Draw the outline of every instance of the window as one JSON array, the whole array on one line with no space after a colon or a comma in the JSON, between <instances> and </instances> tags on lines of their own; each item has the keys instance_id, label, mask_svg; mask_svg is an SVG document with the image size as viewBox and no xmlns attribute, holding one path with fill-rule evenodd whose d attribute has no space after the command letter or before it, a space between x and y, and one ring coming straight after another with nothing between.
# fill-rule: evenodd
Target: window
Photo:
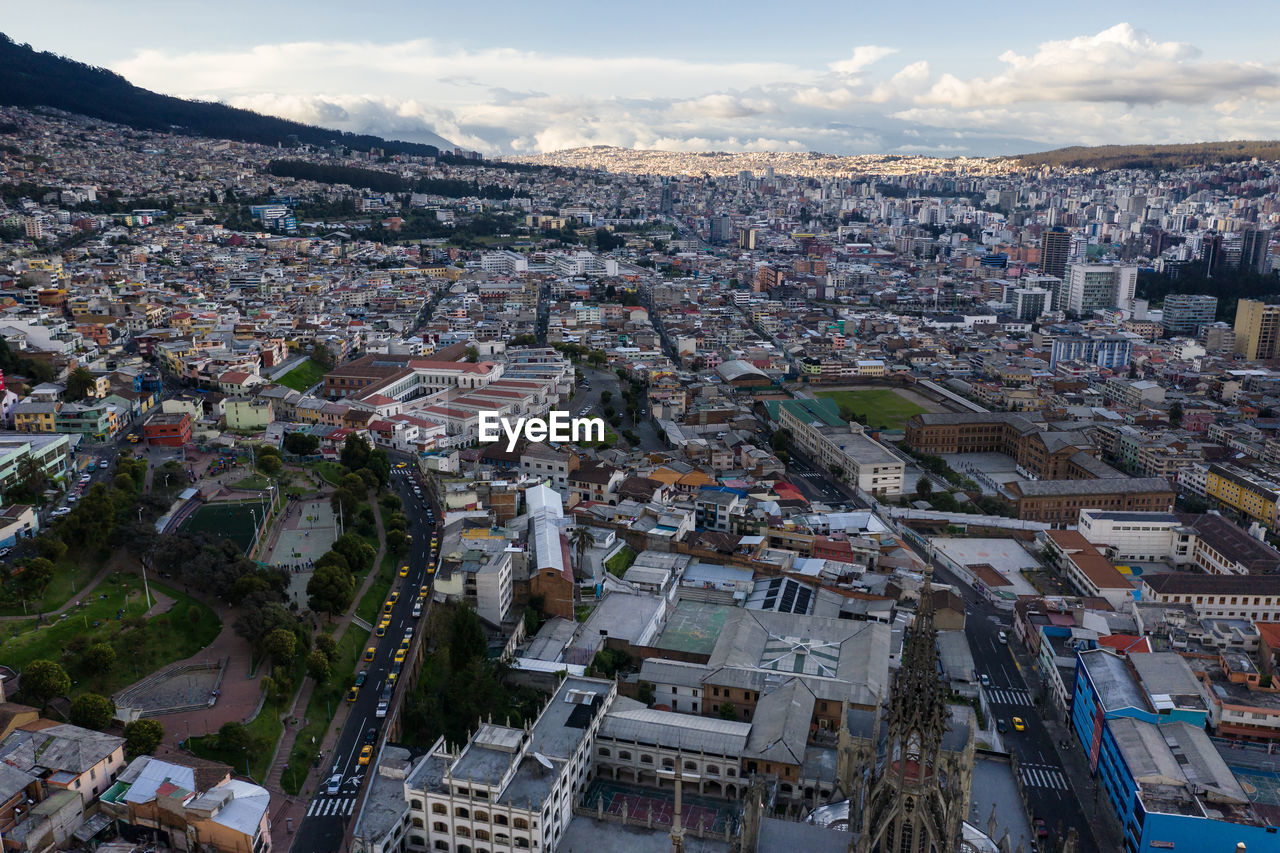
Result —
<instances>
[{"instance_id":1,"label":"window","mask_svg":"<svg viewBox=\"0 0 1280 853\"><path fill-rule=\"evenodd\" d=\"M432 803L432 814L447 814L447 808L444 804L440 803Z\"/></svg>"},{"instance_id":2,"label":"window","mask_svg":"<svg viewBox=\"0 0 1280 853\"><path fill-rule=\"evenodd\" d=\"M599 756L604 757L611 757L611 751L607 748L600 747L598 751Z\"/></svg>"},{"instance_id":3,"label":"window","mask_svg":"<svg viewBox=\"0 0 1280 853\"><path fill-rule=\"evenodd\" d=\"M469 818L469 813L467 809L462 807L457 807L455 810L455 816L461 818Z\"/></svg>"},{"instance_id":4,"label":"window","mask_svg":"<svg viewBox=\"0 0 1280 853\"><path fill-rule=\"evenodd\" d=\"M662 766L664 770L670 770L674 769L674 759L664 757L662 760Z\"/></svg>"},{"instance_id":5,"label":"window","mask_svg":"<svg viewBox=\"0 0 1280 853\"><path fill-rule=\"evenodd\" d=\"M437 832L446 833L448 832L448 827L446 823L437 821L433 823L433 830Z\"/></svg>"},{"instance_id":6,"label":"window","mask_svg":"<svg viewBox=\"0 0 1280 853\"><path fill-rule=\"evenodd\" d=\"M418 810L422 810L422 802L416 799L412 799L410 804L412 809Z\"/></svg>"},{"instance_id":7,"label":"window","mask_svg":"<svg viewBox=\"0 0 1280 853\"><path fill-rule=\"evenodd\" d=\"M498 825L505 826L508 824L508 819L506 815L500 814L495 814L493 820L493 822Z\"/></svg>"},{"instance_id":8,"label":"window","mask_svg":"<svg viewBox=\"0 0 1280 853\"><path fill-rule=\"evenodd\" d=\"M486 812L480 811L476 811L473 815L473 820L481 822L489 822L489 816Z\"/></svg>"},{"instance_id":9,"label":"window","mask_svg":"<svg viewBox=\"0 0 1280 853\"><path fill-rule=\"evenodd\" d=\"M684 770L691 771L696 771L697 767L695 762L691 761L685 761L683 767Z\"/></svg>"},{"instance_id":10,"label":"window","mask_svg":"<svg viewBox=\"0 0 1280 853\"><path fill-rule=\"evenodd\" d=\"M412 817L412 825L415 827L420 828L424 826L424 823L422 819L416 817Z\"/></svg>"},{"instance_id":11,"label":"window","mask_svg":"<svg viewBox=\"0 0 1280 853\"><path fill-rule=\"evenodd\" d=\"M641 764L653 764L653 756L646 754L641 754L640 759Z\"/></svg>"},{"instance_id":12,"label":"window","mask_svg":"<svg viewBox=\"0 0 1280 853\"><path fill-rule=\"evenodd\" d=\"M528 823L525 819L521 818L514 818L513 824L516 829L528 830Z\"/></svg>"},{"instance_id":13,"label":"window","mask_svg":"<svg viewBox=\"0 0 1280 853\"><path fill-rule=\"evenodd\" d=\"M628 751L620 751L618 755L619 759L624 761L628 761L632 760L632 754Z\"/></svg>"},{"instance_id":14,"label":"window","mask_svg":"<svg viewBox=\"0 0 1280 853\"><path fill-rule=\"evenodd\" d=\"M434 849L442 851L448 851L449 849L448 843L442 840L436 840L434 845Z\"/></svg>"},{"instance_id":15,"label":"window","mask_svg":"<svg viewBox=\"0 0 1280 853\"><path fill-rule=\"evenodd\" d=\"M471 833L469 828L465 826L459 826L455 828L455 834L460 837L470 837Z\"/></svg>"},{"instance_id":16,"label":"window","mask_svg":"<svg viewBox=\"0 0 1280 853\"><path fill-rule=\"evenodd\" d=\"M719 775L719 769L717 765L708 764L705 769L706 774L712 776Z\"/></svg>"},{"instance_id":17,"label":"window","mask_svg":"<svg viewBox=\"0 0 1280 853\"><path fill-rule=\"evenodd\" d=\"M477 841L489 841L489 833L485 830L481 829L477 829L475 833L475 837Z\"/></svg>"}]
</instances>

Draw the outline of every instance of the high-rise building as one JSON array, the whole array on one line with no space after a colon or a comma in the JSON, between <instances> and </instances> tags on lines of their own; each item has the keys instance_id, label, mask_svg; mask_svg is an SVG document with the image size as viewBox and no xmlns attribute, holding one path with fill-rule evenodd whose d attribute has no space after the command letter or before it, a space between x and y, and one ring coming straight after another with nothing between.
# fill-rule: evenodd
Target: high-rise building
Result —
<instances>
[{"instance_id":1,"label":"high-rise building","mask_svg":"<svg viewBox=\"0 0 1280 853\"><path fill-rule=\"evenodd\" d=\"M1257 300L1242 300L1238 301L1235 322L1235 352L1250 360L1264 360L1276 358L1280 344L1280 305L1266 304Z\"/></svg>"},{"instance_id":2,"label":"high-rise building","mask_svg":"<svg viewBox=\"0 0 1280 853\"><path fill-rule=\"evenodd\" d=\"M1050 364L1051 368L1064 361L1076 361L1112 370L1125 368L1129 365L1132 354L1132 343L1129 337L1122 335L1100 335L1098 336L1058 336L1052 340L1050 352Z\"/></svg>"},{"instance_id":3,"label":"high-rise building","mask_svg":"<svg viewBox=\"0 0 1280 853\"><path fill-rule=\"evenodd\" d=\"M1199 327L1213 323L1217 306L1217 297L1195 294L1170 294L1165 298L1163 306L1162 325L1169 335L1193 335Z\"/></svg>"},{"instance_id":4,"label":"high-rise building","mask_svg":"<svg viewBox=\"0 0 1280 853\"><path fill-rule=\"evenodd\" d=\"M741 228L738 233L738 242L739 248L750 250L755 250L758 233L756 229L748 228Z\"/></svg>"},{"instance_id":5,"label":"high-rise building","mask_svg":"<svg viewBox=\"0 0 1280 853\"><path fill-rule=\"evenodd\" d=\"M1097 309L1127 305L1136 296L1137 266L1093 264L1072 264L1068 267L1066 286L1067 296L1065 309L1084 316Z\"/></svg>"},{"instance_id":6,"label":"high-rise building","mask_svg":"<svg viewBox=\"0 0 1280 853\"><path fill-rule=\"evenodd\" d=\"M710 226L710 241L713 243L728 243L732 238L732 223L730 217L724 214L720 214L711 217Z\"/></svg>"},{"instance_id":7,"label":"high-rise building","mask_svg":"<svg viewBox=\"0 0 1280 853\"><path fill-rule=\"evenodd\" d=\"M1014 314L1020 320L1029 322L1035 320L1049 311L1052 297L1049 291L1041 288L1024 287L1026 288L1014 288L1013 295Z\"/></svg>"},{"instance_id":8,"label":"high-rise building","mask_svg":"<svg viewBox=\"0 0 1280 853\"><path fill-rule=\"evenodd\" d=\"M1055 227L1043 232L1041 243L1041 257L1040 266L1044 274L1060 278L1064 278L1071 245L1071 235L1065 228Z\"/></svg>"},{"instance_id":9,"label":"high-rise building","mask_svg":"<svg viewBox=\"0 0 1280 853\"><path fill-rule=\"evenodd\" d=\"M1239 265L1242 270L1251 270L1260 274L1267 272L1269 243L1272 231L1253 228L1246 228L1241 235L1241 251Z\"/></svg>"}]
</instances>

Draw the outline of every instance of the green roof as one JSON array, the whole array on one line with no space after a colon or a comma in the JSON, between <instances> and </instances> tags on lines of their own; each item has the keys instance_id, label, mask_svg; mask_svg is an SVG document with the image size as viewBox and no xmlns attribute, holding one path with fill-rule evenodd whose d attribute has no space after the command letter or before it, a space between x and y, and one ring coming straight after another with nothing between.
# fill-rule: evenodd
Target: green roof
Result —
<instances>
[{"instance_id":1,"label":"green roof","mask_svg":"<svg viewBox=\"0 0 1280 853\"><path fill-rule=\"evenodd\" d=\"M778 401L765 401L766 409L771 419L777 422L780 418L780 409L784 407L798 418L807 421L818 420L829 426L847 426L846 422L840 415L839 408L835 401L829 398L808 399L803 397L790 400Z\"/></svg>"}]
</instances>

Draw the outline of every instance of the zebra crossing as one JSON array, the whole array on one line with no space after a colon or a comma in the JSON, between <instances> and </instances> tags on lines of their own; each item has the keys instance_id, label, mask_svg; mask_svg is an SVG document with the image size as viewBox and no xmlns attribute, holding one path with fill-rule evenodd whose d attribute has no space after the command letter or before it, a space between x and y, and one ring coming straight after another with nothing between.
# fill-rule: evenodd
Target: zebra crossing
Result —
<instances>
[{"instance_id":1,"label":"zebra crossing","mask_svg":"<svg viewBox=\"0 0 1280 853\"><path fill-rule=\"evenodd\" d=\"M1032 704L1029 693L1026 689L1008 688L987 688L987 692L990 699L994 704L1028 706Z\"/></svg>"},{"instance_id":2,"label":"zebra crossing","mask_svg":"<svg viewBox=\"0 0 1280 853\"><path fill-rule=\"evenodd\" d=\"M352 797L316 797L311 803L306 813L306 817L345 816L351 816L356 798Z\"/></svg>"},{"instance_id":3,"label":"zebra crossing","mask_svg":"<svg viewBox=\"0 0 1280 853\"><path fill-rule=\"evenodd\" d=\"M1060 769L1044 765L1027 764L1019 767L1019 776L1024 787L1034 787L1047 788L1066 792L1070 787L1065 776Z\"/></svg>"},{"instance_id":4,"label":"zebra crossing","mask_svg":"<svg viewBox=\"0 0 1280 853\"><path fill-rule=\"evenodd\" d=\"M803 472L796 472L796 476L808 479L820 478L823 476L820 472L812 471L807 471Z\"/></svg>"}]
</instances>

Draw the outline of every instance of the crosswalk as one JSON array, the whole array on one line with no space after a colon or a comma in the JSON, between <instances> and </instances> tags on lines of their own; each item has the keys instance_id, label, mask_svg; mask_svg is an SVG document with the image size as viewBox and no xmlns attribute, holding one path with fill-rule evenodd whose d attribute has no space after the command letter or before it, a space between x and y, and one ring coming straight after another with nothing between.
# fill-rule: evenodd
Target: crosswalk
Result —
<instances>
[{"instance_id":1,"label":"crosswalk","mask_svg":"<svg viewBox=\"0 0 1280 853\"><path fill-rule=\"evenodd\" d=\"M1024 787L1036 787L1053 789L1063 791L1069 790L1069 785L1066 778L1060 769L1044 765L1025 764L1019 767L1019 776Z\"/></svg>"},{"instance_id":2,"label":"crosswalk","mask_svg":"<svg viewBox=\"0 0 1280 853\"><path fill-rule=\"evenodd\" d=\"M805 472L796 472L796 476L804 478L809 479L821 478L823 476L820 472L810 471Z\"/></svg>"},{"instance_id":3,"label":"crosswalk","mask_svg":"<svg viewBox=\"0 0 1280 853\"><path fill-rule=\"evenodd\" d=\"M1026 689L1004 688L988 688L987 693L994 704L1031 706L1031 701L1029 693Z\"/></svg>"},{"instance_id":4,"label":"crosswalk","mask_svg":"<svg viewBox=\"0 0 1280 853\"><path fill-rule=\"evenodd\" d=\"M356 797L329 797L319 796L312 801L306 813L306 817L341 816L351 816Z\"/></svg>"}]
</instances>

